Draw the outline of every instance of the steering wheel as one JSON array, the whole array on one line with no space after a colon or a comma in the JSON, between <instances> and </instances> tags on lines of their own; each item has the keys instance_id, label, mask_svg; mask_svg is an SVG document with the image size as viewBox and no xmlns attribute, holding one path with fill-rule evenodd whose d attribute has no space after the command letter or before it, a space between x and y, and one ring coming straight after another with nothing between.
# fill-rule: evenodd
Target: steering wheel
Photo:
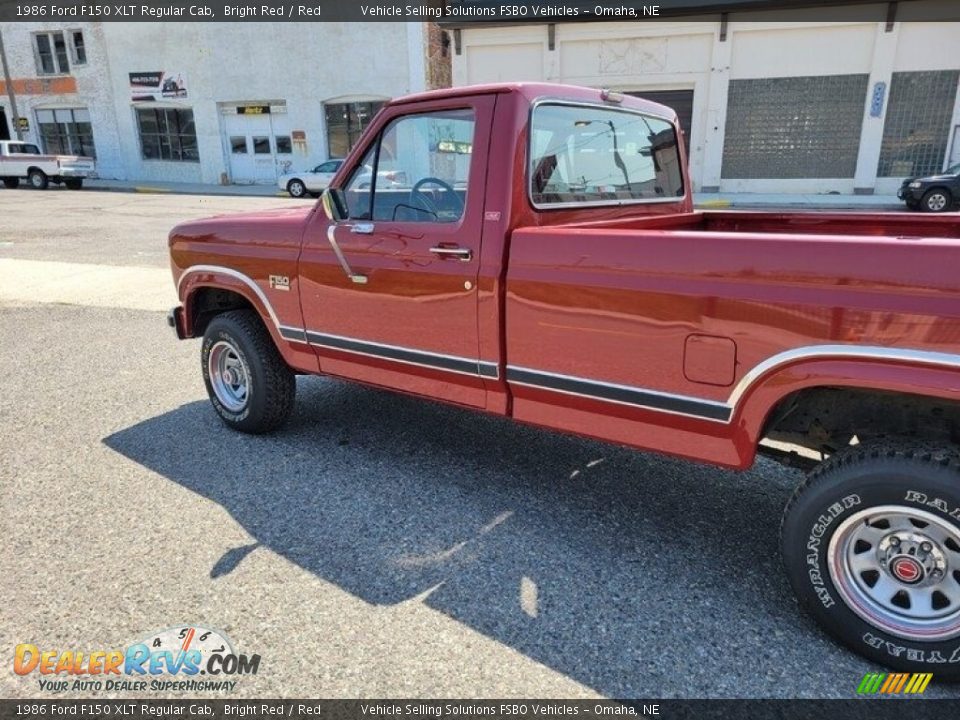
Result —
<instances>
[{"instance_id":1,"label":"steering wheel","mask_svg":"<svg viewBox=\"0 0 960 720\"><path fill-rule=\"evenodd\" d=\"M440 209L434 201L429 196L422 192L421 188L426 185L433 184L448 192L450 197L456 202L458 216L462 215L464 210L464 205L463 201L450 184L443 180L433 177L424 177L415 183L410 192L409 203L415 206L418 204L427 211L437 217L440 215Z\"/></svg>"}]
</instances>

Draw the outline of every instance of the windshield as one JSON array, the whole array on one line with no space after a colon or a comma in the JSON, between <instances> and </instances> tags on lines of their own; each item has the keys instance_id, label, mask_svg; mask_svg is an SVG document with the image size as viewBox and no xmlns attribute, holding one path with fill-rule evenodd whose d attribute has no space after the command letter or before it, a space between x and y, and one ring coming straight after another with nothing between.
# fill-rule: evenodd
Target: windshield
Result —
<instances>
[{"instance_id":1,"label":"windshield","mask_svg":"<svg viewBox=\"0 0 960 720\"><path fill-rule=\"evenodd\" d=\"M663 119L634 112L588 106L542 104L535 108L532 120L530 161L529 167L531 200L536 207L576 205L615 205L625 202L682 197L684 193L681 163L675 130L672 124Z\"/></svg>"},{"instance_id":2,"label":"windshield","mask_svg":"<svg viewBox=\"0 0 960 720\"><path fill-rule=\"evenodd\" d=\"M951 166L947 169L945 174L960 174L960 163Z\"/></svg>"}]
</instances>

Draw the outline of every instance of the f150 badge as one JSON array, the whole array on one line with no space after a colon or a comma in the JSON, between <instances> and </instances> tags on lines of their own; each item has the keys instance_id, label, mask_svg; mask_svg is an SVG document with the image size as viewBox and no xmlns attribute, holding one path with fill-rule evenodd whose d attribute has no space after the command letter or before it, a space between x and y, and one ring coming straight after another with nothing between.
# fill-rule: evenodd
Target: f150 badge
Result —
<instances>
[{"instance_id":1,"label":"f150 badge","mask_svg":"<svg viewBox=\"0 0 960 720\"><path fill-rule=\"evenodd\" d=\"M272 289L285 291L289 291L290 287L290 280L288 276L270 275L269 278L269 284Z\"/></svg>"}]
</instances>

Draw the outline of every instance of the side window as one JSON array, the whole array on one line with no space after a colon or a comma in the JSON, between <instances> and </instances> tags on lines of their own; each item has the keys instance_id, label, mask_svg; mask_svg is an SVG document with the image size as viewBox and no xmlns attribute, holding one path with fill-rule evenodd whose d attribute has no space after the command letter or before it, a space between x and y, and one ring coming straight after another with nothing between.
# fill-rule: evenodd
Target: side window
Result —
<instances>
[{"instance_id":1,"label":"side window","mask_svg":"<svg viewBox=\"0 0 960 720\"><path fill-rule=\"evenodd\" d=\"M474 112L468 108L399 117L388 125L381 136L375 176L372 219L382 221L435 222L457 222L462 217L466 201L475 127Z\"/></svg>"},{"instance_id":2,"label":"side window","mask_svg":"<svg viewBox=\"0 0 960 720\"><path fill-rule=\"evenodd\" d=\"M475 126L474 111L467 109L410 115L398 118L389 124L352 173L344 189L351 218L363 220L419 222L457 222L463 215L466 203Z\"/></svg>"},{"instance_id":3,"label":"side window","mask_svg":"<svg viewBox=\"0 0 960 720\"><path fill-rule=\"evenodd\" d=\"M315 170L315 172L326 173L334 173L338 168L338 163L334 161L329 161L318 166Z\"/></svg>"}]
</instances>

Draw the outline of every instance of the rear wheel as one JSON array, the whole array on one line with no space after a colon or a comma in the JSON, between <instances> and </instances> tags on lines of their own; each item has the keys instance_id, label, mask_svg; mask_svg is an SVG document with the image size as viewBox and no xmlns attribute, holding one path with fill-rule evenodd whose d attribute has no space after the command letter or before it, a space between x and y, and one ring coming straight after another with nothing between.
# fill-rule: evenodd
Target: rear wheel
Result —
<instances>
[{"instance_id":1,"label":"rear wheel","mask_svg":"<svg viewBox=\"0 0 960 720\"><path fill-rule=\"evenodd\" d=\"M269 333L255 312L248 310L239 310L225 313L214 318L207 327L202 343L202 374L213 407L226 425L239 431L256 434L269 432L281 426L292 412L296 388L295 375L284 362Z\"/></svg>"},{"instance_id":2,"label":"rear wheel","mask_svg":"<svg viewBox=\"0 0 960 720\"><path fill-rule=\"evenodd\" d=\"M68 179L64 179L63 182L66 187L71 190L78 190L82 189L83 185L83 178L70 178Z\"/></svg>"},{"instance_id":3,"label":"rear wheel","mask_svg":"<svg viewBox=\"0 0 960 720\"><path fill-rule=\"evenodd\" d=\"M46 190L50 182L48 177L42 170L36 169L32 169L28 175L28 182L34 189L41 190Z\"/></svg>"},{"instance_id":4,"label":"rear wheel","mask_svg":"<svg viewBox=\"0 0 960 720\"><path fill-rule=\"evenodd\" d=\"M287 185L287 190L290 195L295 198L302 198L306 196L307 190L303 181L295 178L289 181Z\"/></svg>"},{"instance_id":5,"label":"rear wheel","mask_svg":"<svg viewBox=\"0 0 960 720\"><path fill-rule=\"evenodd\" d=\"M832 635L862 655L900 671L933 672L942 679L960 679L960 454L953 448L906 440L897 442L848 447L832 456L813 472L787 505L781 531L782 550L788 577L802 605Z\"/></svg>"},{"instance_id":6,"label":"rear wheel","mask_svg":"<svg viewBox=\"0 0 960 720\"><path fill-rule=\"evenodd\" d=\"M951 193L947 190L942 188L934 188L926 192L921 201L921 209L927 212L943 212L949 210L952 204L953 200Z\"/></svg>"},{"instance_id":7,"label":"rear wheel","mask_svg":"<svg viewBox=\"0 0 960 720\"><path fill-rule=\"evenodd\" d=\"M20 183L20 179L15 177L8 177L3 179L3 183L5 188L10 189L16 189Z\"/></svg>"}]
</instances>

